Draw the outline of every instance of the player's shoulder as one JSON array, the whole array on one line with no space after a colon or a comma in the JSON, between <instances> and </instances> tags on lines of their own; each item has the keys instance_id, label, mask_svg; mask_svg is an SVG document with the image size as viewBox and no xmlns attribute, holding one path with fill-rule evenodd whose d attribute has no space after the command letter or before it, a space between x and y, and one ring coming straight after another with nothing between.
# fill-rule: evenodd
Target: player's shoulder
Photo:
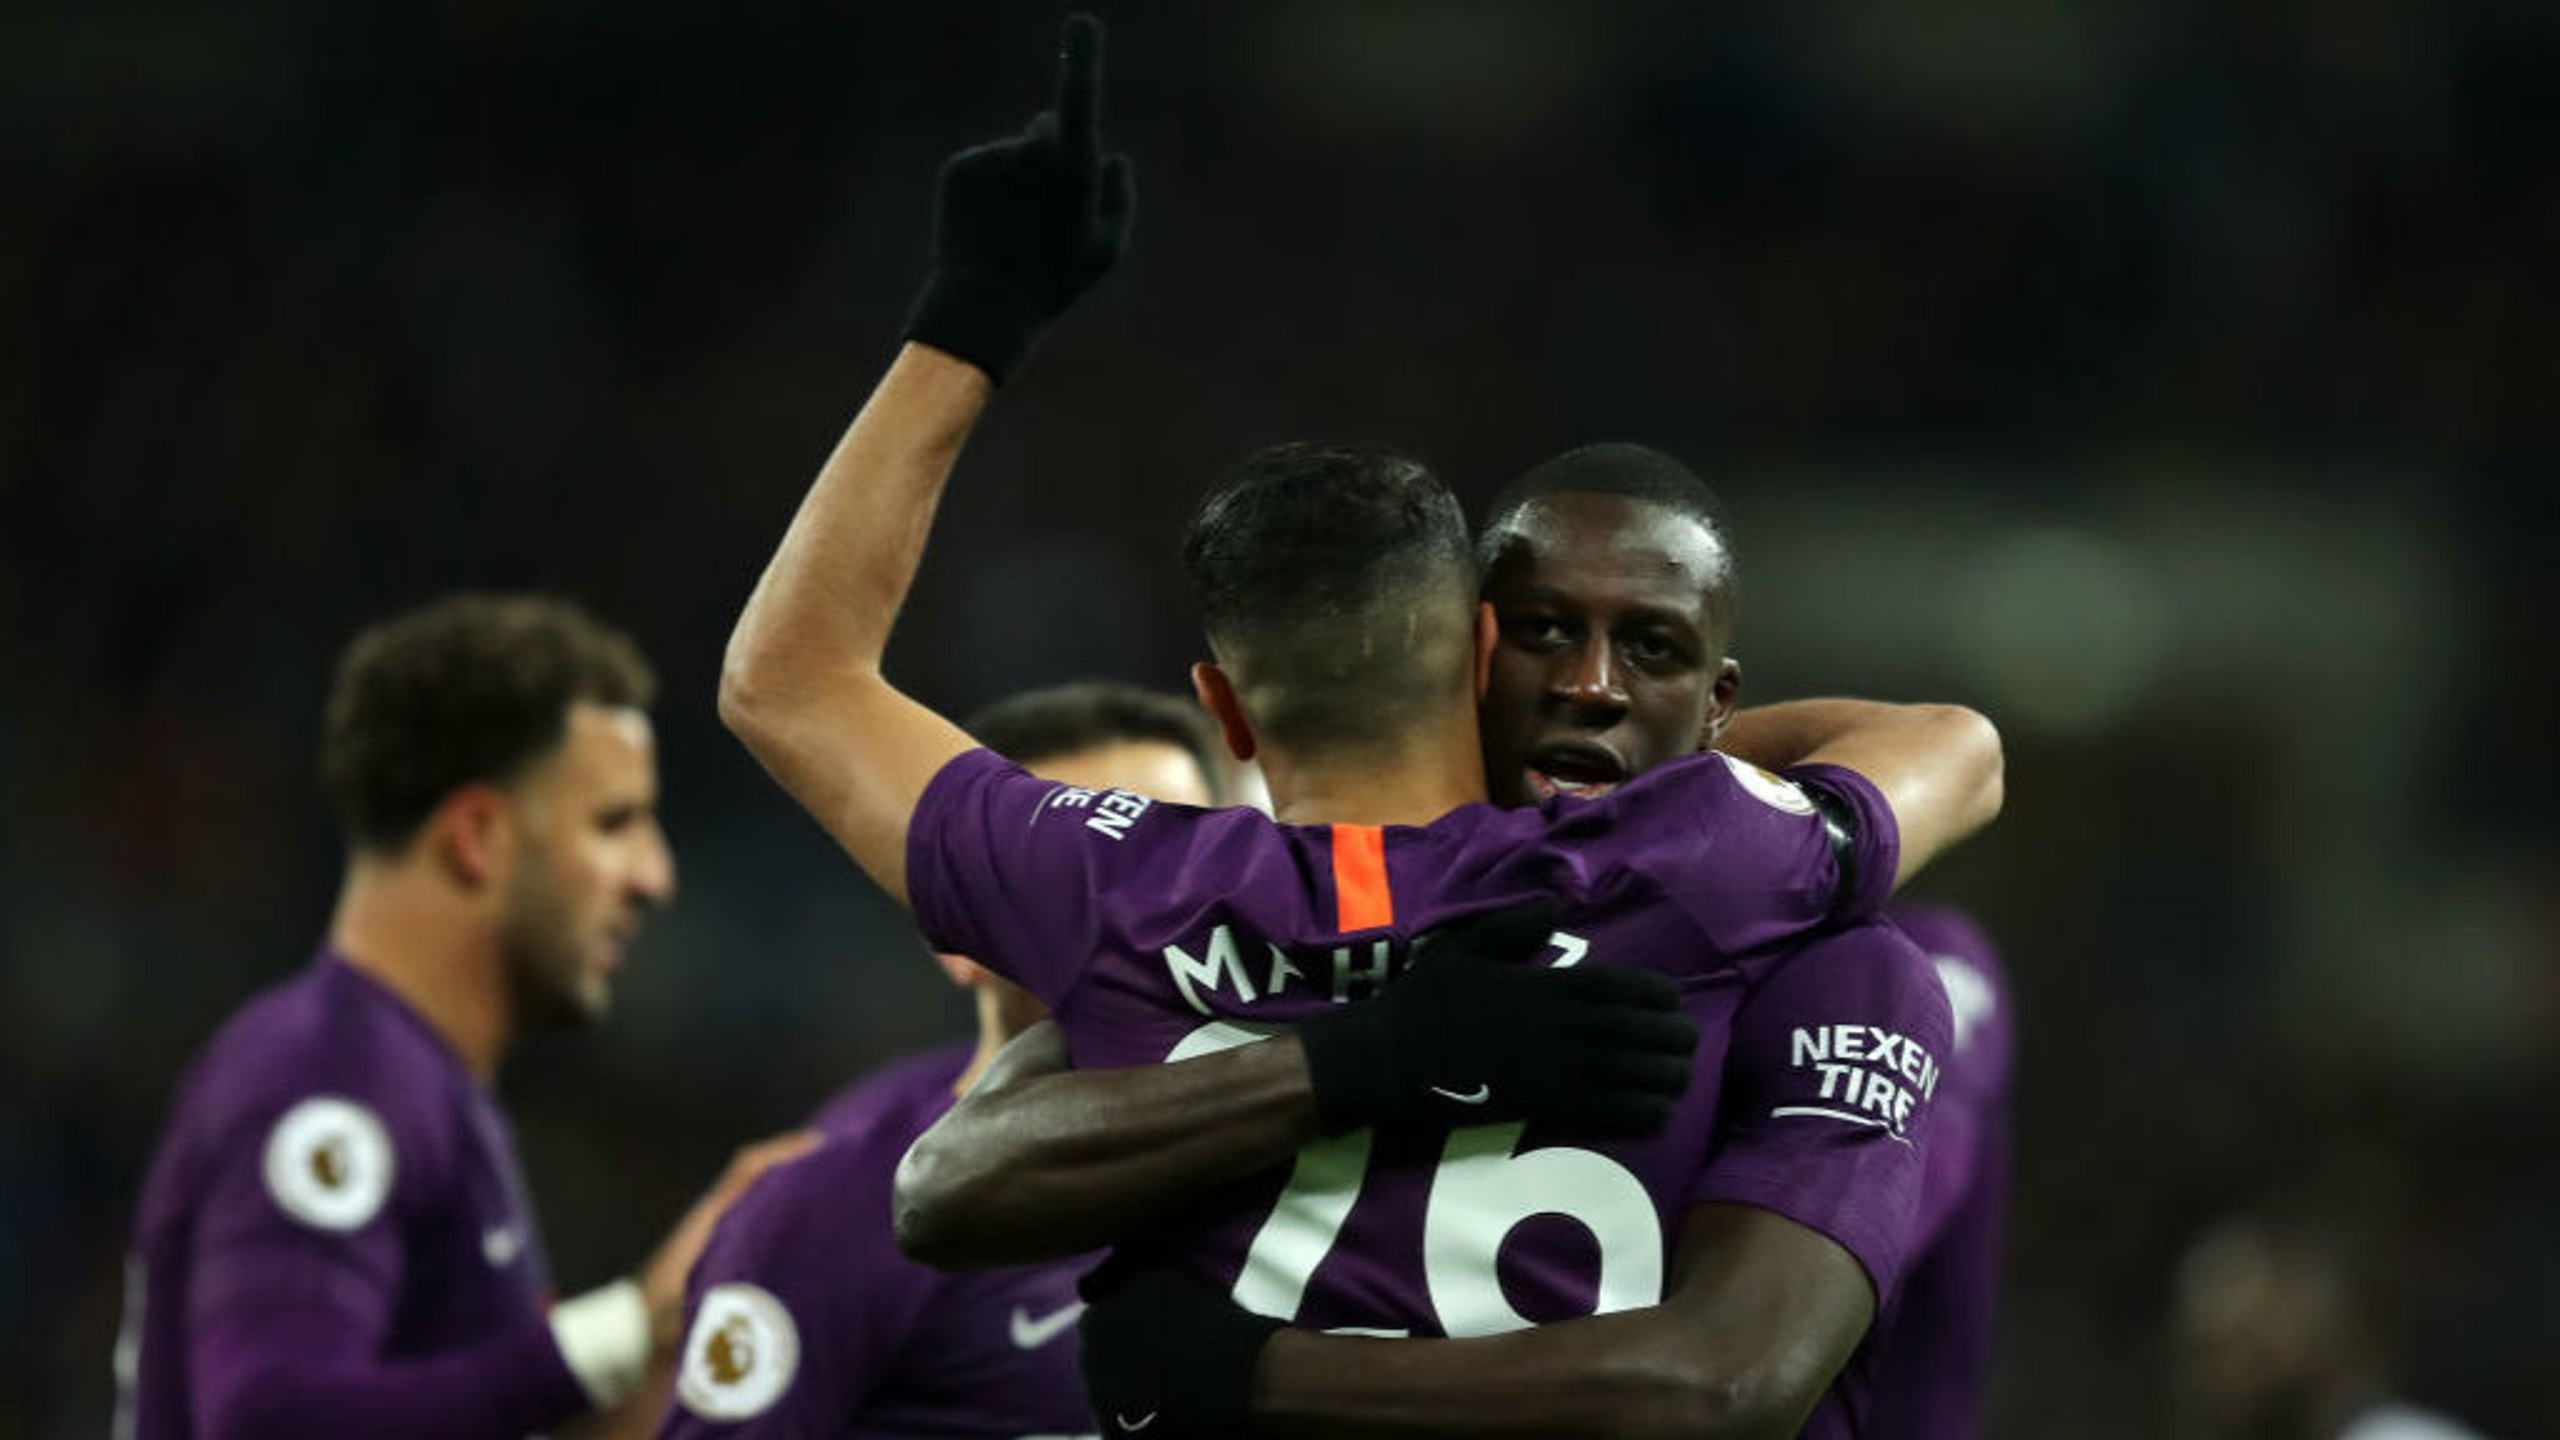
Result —
<instances>
[{"instance_id":1,"label":"player's shoulder","mask_svg":"<svg viewBox=\"0 0 2560 1440\"><path fill-rule=\"evenodd\" d=\"M1705 751L1661 763L1626 783L1597 803L1623 810L1667 803L1730 805L1747 813L1764 810L1784 816L1813 817L1819 808L1803 783L1720 751Z\"/></svg>"},{"instance_id":2,"label":"player's shoulder","mask_svg":"<svg viewBox=\"0 0 2560 1440\"><path fill-rule=\"evenodd\" d=\"M853 1079L823 1102L809 1123L834 1145L893 1141L898 1134L918 1135L954 1103L954 1086L974 1056L974 1045L965 1042L946 1045L889 1061Z\"/></svg>"},{"instance_id":3,"label":"player's shoulder","mask_svg":"<svg viewBox=\"0 0 2560 1440\"><path fill-rule=\"evenodd\" d=\"M1967 1087L1989 1096L2008 1088L2016 1017L2009 975L1997 947L1977 919L1957 906L1943 902L1896 900L1885 916L1926 954L1946 990L1954 1016L1954 1048L1963 1059Z\"/></svg>"},{"instance_id":4,"label":"player's shoulder","mask_svg":"<svg viewBox=\"0 0 2560 1440\"><path fill-rule=\"evenodd\" d=\"M1037 830L1070 830L1099 845L1123 845L1135 839L1161 840L1168 835L1205 835L1236 841L1266 840L1285 828L1250 807L1205 808L1154 798L1126 788L1081 786L1039 775L991 750L980 748L962 752L947 762L929 784L917 810L928 822L992 808Z\"/></svg>"},{"instance_id":5,"label":"player's shoulder","mask_svg":"<svg viewBox=\"0 0 2560 1440\"><path fill-rule=\"evenodd\" d=\"M1720 752L1702 752L1660 764L1598 800L1550 799L1541 806L1550 843L1586 852L1624 857L1628 863L1683 871L1729 869L1734 851L1776 844L1800 848L1824 842L1826 823L1818 802L1803 784Z\"/></svg>"},{"instance_id":6,"label":"player's shoulder","mask_svg":"<svg viewBox=\"0 0 2560 1440\"><path fill-rule=\"evenodd\" d=\"M313 1153L398 1154L411 1166L440 1164L461 1140L470 1082L453 1053L396 997L343 961L325 957L254 996L231 1015L199 1052L181 1083L172 1123L199 1144L216 1146L255 1142Z\"/></svg>"},{"instance_id":7,"label":"player's shoulder","mask_svg":"<svg viewBox=\"0 0 2560 1440\"><path fill-rule=\"evenodd\" d=\"M1958 958L1994 977L2004 972L1998 949L1979 920L1961 907L1942 901L1897 898L1885 911L1885 917L1930 955Z\"/></svg>"},{"instance_id":8,"label":"player's shoulder","mask_svg":"<svg viewBox=\"0 0 2560 1440\"><path fill-rule=\"evenodd\" d=\"M855 1079L824 1102L810 1122L822 1139L806 1156L766 1173L731 1212L754 1222L792 1228L805 1216L842 1216L848 1208L885 1210L898 1163L915 1140L952 1106L954 1086L972 1058L973 1047L960 1043L892 1061Z\"/></svg>"},{"instance_id":9,"label":"player's shoulder","mask_svg":"<svg viewBox=\"0 0 2560 1440\"><path fill-rule=\"evenodd\" d=\"M250 1106L299 1095L319 1086L353 1089L370 1101L424 1114L446 1110L470 1083L456 1056L413 1010L380 983L339 959L324 957L249 999L224 1022L200 1053L189 1083Z\"/></svg>"},{"instance_id":10,"label":"player's shoulder","mask_svg":"<svg viewBox=\"0 0 2560 1440\"><path fill-rule=\"evenodd\" d=\"M809 1152L762 1175L723 1215L699 1265L702 1283L737 1281L771 1284L781 1275L803 1275L814 1281L843 1267L838 1260L869 1266L896 1261L889 1223L896 1167L913 1141L953 1103L951 1088L971 1057L966 1045L939 1049L890 1063L857 1079L824 1103L811 1123L822 1138Z\"/></svg>"},{"instance_id":11,"label":"player's shoulder","mask_svg":"<svg viewBox=\"0 0 2560 1440\"><path fill-rule=\"evenodd\" d=\"M1882 1007L1933 1034L1944 1035L1952 1028L1952 1010L1946 983L1929 955L1897 926L1880 918L1846 923L1815 932L1772 958L1752 976L1753 990L1770 994L1775 1002L1791 1005L1837 1002L1847 1009Z\"/></svg>"}]
</instances>

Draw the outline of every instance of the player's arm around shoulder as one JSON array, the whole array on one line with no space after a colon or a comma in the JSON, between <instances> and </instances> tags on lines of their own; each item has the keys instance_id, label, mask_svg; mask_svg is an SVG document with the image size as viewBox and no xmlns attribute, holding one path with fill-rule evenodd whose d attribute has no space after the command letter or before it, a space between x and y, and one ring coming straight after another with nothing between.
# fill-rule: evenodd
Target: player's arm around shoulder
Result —
<instances>
[{"instance_id":1,"label":"player's arm around shoulder","mask_svg":"<svg viewBox=\"0 0 2560 1440\"><path fill-rule=\"evenodd\" d=\"M1774 1213L1748 1206L1706 1205L1687 1211L1677 1235L1670 1289L1658 1305L1467 1339L1377 1339L1286 1328L1242 1310L1192 1277L1151 1270L1104 1296L1086 1313L1084 1363L1097 1409L1127 1431L1156 1415L1174 1437L1234 1433L1246 1412L1257 1435L1335 1440L1563 1440L1601 1433L1638 1440L1779 1440L1795 1434L1872 1322L1874 1298L1857 1260L1822 1235Z\"/></svg>"},{"instance_id":2,"label":"player's arm around shoulder","mask_svg":"<svg viewBox=\"0 0 2560 1440\"><path fill-rule=\"evenodd\" d=\"M1772 770L1828 765L1857 774L1880 795L1900 835L1893 884L1900 885L1942 853L1992 823L2003 806L2006 758L1997 726L1979 711L1953 704L1897 704L1828 697L1757 707L1737 713L1715 744L1727 753Z\"/></svg>"}]
</instances>

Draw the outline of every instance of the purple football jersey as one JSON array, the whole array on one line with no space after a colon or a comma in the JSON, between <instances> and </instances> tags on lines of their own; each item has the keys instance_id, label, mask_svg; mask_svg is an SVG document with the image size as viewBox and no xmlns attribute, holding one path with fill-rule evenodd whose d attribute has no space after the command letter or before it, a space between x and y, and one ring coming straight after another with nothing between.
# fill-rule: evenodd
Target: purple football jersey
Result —
<instances>
[{"instance_id":1,"label":"purple football jersey","mask_svg":"<svg viewBox=\"0 0 2560 1440\"><path fill-rule=\"evenodd\" d=\"M1996 950L1970 916L1943 904L1900 903L1887 916L1929 956L1948 992L1955 1029L1928 1150L1916 1252L1897 1301L1880 1316L1874 1330L1876 1416L1867 1434L1904 1440L1961 1440L1978 1432L1981 1391L1992 1343L2012 1162L2008 1103L2014 1032L2007 978Z\"/></svg>"},{"instance_id":2,"label":"purple football jersey","mask_svg":"<svg viewBox=\"0 0 2560 1440\"><path fill-rule=\"evenodd\" d=\"M1556 799L1533 811L1468 805L1421 827L1285 826L1251 811L1205 811L1041 781L985 752L971 752L935 777L909 829L907 889L935 946L973 956L1047 1001L1081 1067L1177 1061L1248 1041L1378 990L1404 961L1409 937L1450 920L1539 896L1566 906L1547 963L1643 966L1674 976L1702 1035L1695 1082L1662 1132L1645 1139L1580 1146L1512 1124L1425 1135L1352 1132L1305 1148L1288 1171L1241 1184L1124 1252L1201 1273L1251 1310L1315 1328L1460 1337L1657 1302L1665 1272L1665 1234L1691 1204L1724 1198L1768 1205L1840 1239L1891 1293L1922 1183L1916 1139L1949 1030L1944 994L1916 950L1889 928L1864 923L1807 942L1839 916L1874 915L1890 886L1895 856L1891 814L1866 782L1839 770L1803 775L1848 802L1860 821L1845 866L1819 813L1797 784L1713 754L1663 766L1600 800ZM1710 1164L1731 1049L1745 1051L1751 1125Z\"/></svg>"},{"instance_id":3,"label":"purple football jersey","mask_svg":"<svg viewBox=\"0 0 2560 1440\"><path fill-rule=\"evenodd\" d=\"M166 1440L202 1437L439 1436L517 1440L589 1407L546 1324L547 1272L506 1120L448 1047L401 999L340 958L325 954L298 976L250 1001L215 1037L184 1077L140 1202L119 1351L119 1436Z\"/></svg>"},{"instance_id":4,"label":"purple football jersey","mask_svg":"<svg viewBox=\"0 0 2560 1440\"><path fill-rule=\"evenodd\" d=\"M659 1432L663 1440L704 1437L889 1440L893 1437L1065 1437L1094 1431L1078 1368L1076 1282L1092 1258L948 1275L905 1258L892 1239L893 1178L910 1143L953 1105L953 1086L972 1056L965 1044L907 1060L860 1081L831 1100L814 1122L825 1138L817 1150L765 1175L724 1215L689 1279L687 1333L674 1396Z\"/></svg>"}]
</instances>

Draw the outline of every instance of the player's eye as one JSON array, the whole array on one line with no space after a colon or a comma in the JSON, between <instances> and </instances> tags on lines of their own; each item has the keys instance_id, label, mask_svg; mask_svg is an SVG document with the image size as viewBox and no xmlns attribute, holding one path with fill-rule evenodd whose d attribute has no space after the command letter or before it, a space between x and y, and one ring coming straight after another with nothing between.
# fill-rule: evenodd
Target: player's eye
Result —
<instances>
[{"instance_id":1,"label":"player's eye","mask_svg":"<svg viewBox=\"0 0 2560 1440\"><path fill-rule=\"evenodd\" d=\"M1512 643L1533 651L1551 651L1569 643L1572 638L1569 625L1559 617L1544 614L1520 613L1504 617L1503 628L1506 636Z\"/></svg>"},{"instance_id":2,"label":"player's eye","mask_svg":"<svg viewBox=\"0 0 2560 1440\"><path fill-rule=\"evenodd\" d=\"M1693 649L1676 635L1657 630L1645 630L1625 635L1620 640L1621 651L1629 664L1656 671L1676 668L1692 659Z\"/></svg>"},{"instance_id":3,"label":"player's eye","mask_svg":"<svg viewBox=\"0 0 2560 1440\"><path fill-rule=\"evenodd\" d=\"M595 822L598 830L609 835L622 833L632 828L648 813L645 807L635 804L608 807L596 813Z\"/></svg>"}]
</instances>

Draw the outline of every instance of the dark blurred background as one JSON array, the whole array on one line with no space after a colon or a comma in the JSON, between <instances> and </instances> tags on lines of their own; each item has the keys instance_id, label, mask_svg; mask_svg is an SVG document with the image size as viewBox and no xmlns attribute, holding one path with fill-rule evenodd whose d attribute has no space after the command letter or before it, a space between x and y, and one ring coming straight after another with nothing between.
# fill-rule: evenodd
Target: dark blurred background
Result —
<instances>
[{"instance_id":1,"label":"dark blurred background","mask_svg":"<svg viewBox=\"0 0 2560 1440\"><path fill-rule=\"evenodd\" d=\"M2358 1215L2408 1394L2499 1434L2560 1436L2560 1062L2554 693L2560 304L2560 7L2515 3L1981 3L1776 7L1328 2L1113 7L1107 131L1139 159L1138 240L1124 268L1044 343L965 461L892 662L926 699L957 710L1025 685L1099 673L1175 686L1197 649L1169 556L1187 501L1224 461L1278 438L1376 438L1418 450L1473 496L1569 443L1637 437L1685 455L1732 503L1749 587L1740 648L1756 698L1837 690L1977 703L2006 730L2011 800L2002 826L1923 887L1973 906L2005 945L2022 999L2021 1177L1994 1435L2128 1437L2176 1434L2167 1332L2180 1254L2215 1216L2275 1191ZM0 644L0 1434L103 1435L121 1248L167 1087L227 1008L300 964L322 930L340 856L311 778L318 701L334 650L362 621L457 585L571 593L637 632L662 669L666 805L685 893L647 940L605 1032L536 1045L506 1081L562 1283L586 1286L637 1259L740 1139L787 1125L859 1066L962 1030L967 1014L883 903L717 726L711 700L723 636L804 485L890 353L923 256L930 177L946 150L1008 130L1046 97L1057 5L231 4L38 1L0 13Z\"/></svg>"}]
</instances>

